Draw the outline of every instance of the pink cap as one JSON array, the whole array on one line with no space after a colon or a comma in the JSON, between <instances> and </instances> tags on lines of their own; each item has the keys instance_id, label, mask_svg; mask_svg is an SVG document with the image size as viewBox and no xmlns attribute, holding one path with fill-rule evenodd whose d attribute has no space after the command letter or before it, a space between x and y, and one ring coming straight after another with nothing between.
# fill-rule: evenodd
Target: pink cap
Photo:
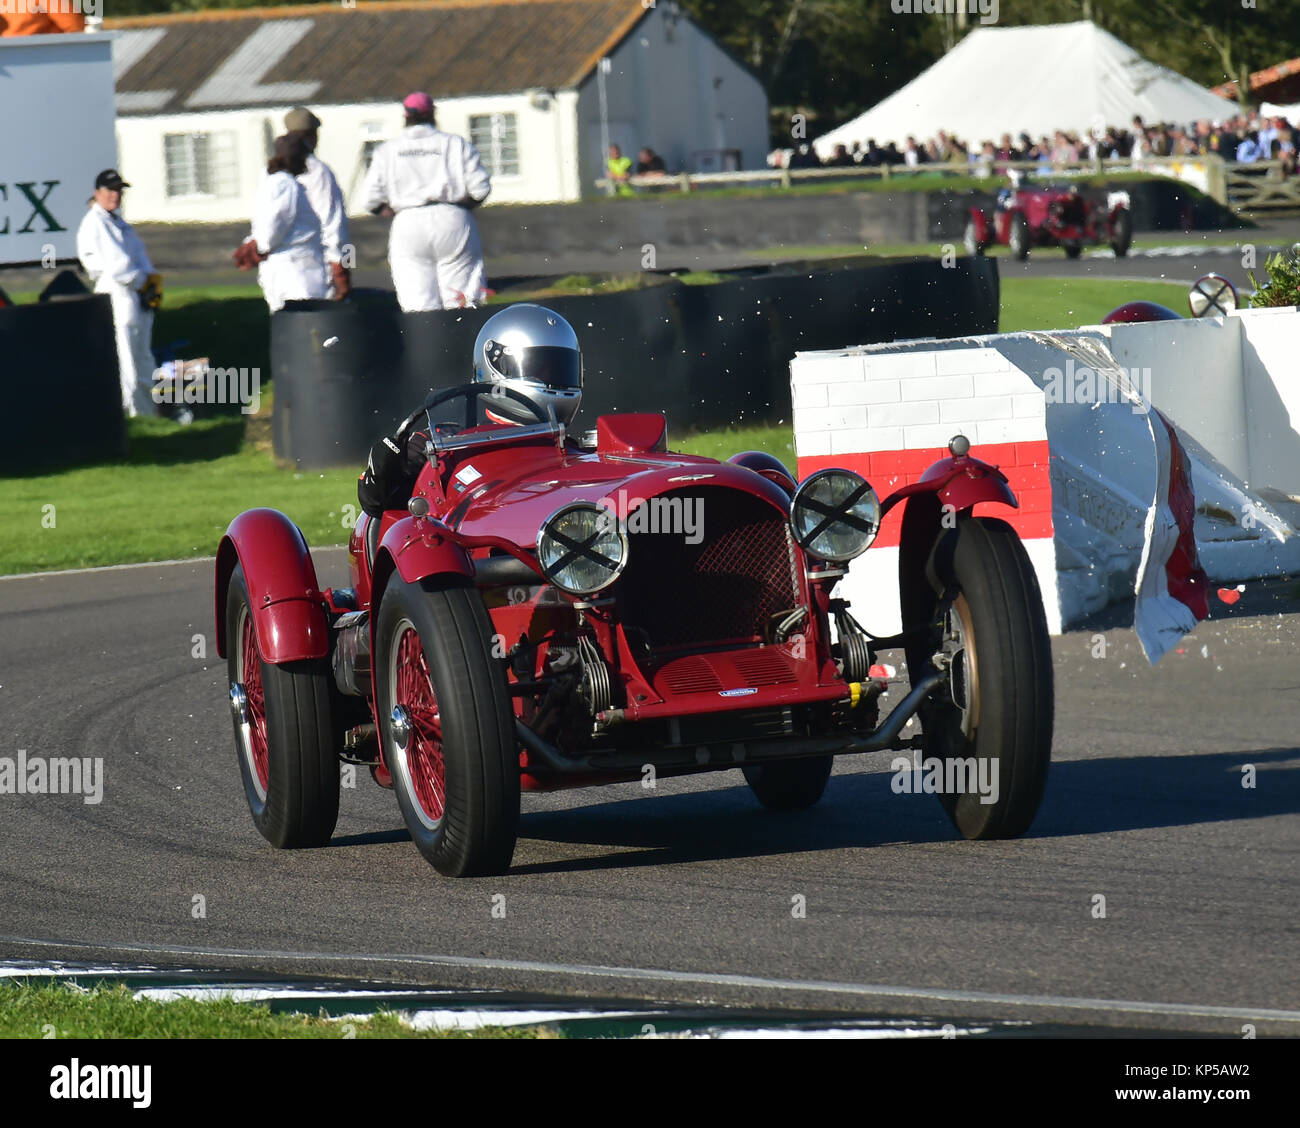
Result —
<instances>
[{"instance_id":1,"label":"pink cap","mask_svg":"<svg viewBox=\"0 0 1300 1128\"><path fill-rule=\"evenodd\" d=\"M403 106L409 111L423 114L432 113L434 108L433 101L428 93L421 92L414 92L407 95L403 101Z\"/></svg>"}]
</instances>

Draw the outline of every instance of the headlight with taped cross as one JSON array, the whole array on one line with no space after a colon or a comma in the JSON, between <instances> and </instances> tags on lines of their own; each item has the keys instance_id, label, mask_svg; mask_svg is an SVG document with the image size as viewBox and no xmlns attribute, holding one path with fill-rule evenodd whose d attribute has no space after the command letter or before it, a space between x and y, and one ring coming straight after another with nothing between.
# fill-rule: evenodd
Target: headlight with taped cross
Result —
<instances>
[{"instance_id":1,"label":"headlight with taped cross","mask_svg":"<svg viewBox=\"0 0 1300 1128\"><path fill-rule=\"evenodd\" d=\"M874 489L860 476L847 470L827 469L813 474L800 485L794 496L791 509L791 526L796 541L806 552L820 559L836 563L848 561L866 551L876 537L880 521L880 505Z\"/></svg>"},{"instance_id":2,"label":"headlight with taped cross","mask_svg":"<svg viewBox=\"0 0 1300 1128\"><path fill-rule=\"evenodd\" d=\"M537 539L537 558L547 579L556 587L570 594L583 596L593 594L614 582L625 568L628 555L628 537L615 513L595 504L579 502L561 508L542 524Z\"/></svg>"}]
</instances>

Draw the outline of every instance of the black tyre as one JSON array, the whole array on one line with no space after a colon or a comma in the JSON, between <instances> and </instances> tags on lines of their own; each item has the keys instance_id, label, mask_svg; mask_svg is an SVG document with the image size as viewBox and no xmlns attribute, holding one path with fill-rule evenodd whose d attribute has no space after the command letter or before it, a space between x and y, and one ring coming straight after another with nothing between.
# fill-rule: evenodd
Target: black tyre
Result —
<instances>
[{"instance_id":1,"label":"black tyre","mask_svg":"<svg viewBox=\"0 0 1300 1128\"><path fill-rule=\"evenodd\" d=\"M1028 223L1024 215L1019 212L1011 217L1008 241L1011 253L1019 261L1027 260L1030 250L1030 232Z\"/></svg>"},{"instance_id":2,"label":"black tyre","mask_svg":"<svg viewBox=\"0 0 1300 1128\"><path fill-rule=\"evenodd\" d=\"M959 591L944 621L942 638L908 652L913 680L938 648L952 665L952 689L941 688L921 712L926 768L940 760L944 787L961 780L953 768L962 767L967 786L960 790L941 790L940 800L957 829L968 839L1010 838L1029 829L1041 800L1050 761L1054 711L1054 697L1050 645L1042 601L1033 567L1015 531L1003 521L987 518L965 518L935 552L934 571ZM981 796L979 783L992 784ZM984 774L970 779L970 769Z\"/></svg>"},{"instance_id":3,"label":"black tyre","mask_svg":"<svg viewBox=\"0 0 1300 1128\"><path fill-rule=\"evenodd\" d=\"M1081 255L1083 249L1081 244L1077 243L1065 243L1063 247L1066 257L1072 260L1078 259Z\"/></svg>"},{"instance_id":4,"label":"black tyre","mask_svg":"<svg viewBox=\"0 0 1300 1128\"><path fill-rule=\"evenodd\" d=\"M833 756L820 756L794 760L769 762L745 766L742 770L749 787L762 806L770 810L786 811L804 809L817 803L823 795L832 767Z\"/></svg>"},{"instance_id":5,"label":"black tyre","mask_svg":"<svg viewBox=\"0 0 1300 1128\"><path fill-rule=\"evenodd\" d=\"M314 847L329 843L338 817L340 777L338 735L332 708L332 676L327 659L274 664L262 660L242 565L233 571L227 590L226 632L237 758L253 822L268 842L279 848Z\"/></svg>"},{"instance_id":6,"label":"black tyre","mask_svg":"<svg viewBox=\"0 0 1300 1128\"><path fill-rule=\"evenodd\" d=\"M963 242L967 256L976 256L984 253L984 247L978 239L975 221L972 219L967 222L964 232Z\"/></svg>"},{"instance_id":7,"label":"black tyre","mask_svg":"<svg viewBox=\"0 0 1300 1128\"><path fill-rule=\"evenodd\" d=\"M520 803L519 757L503 665L492 655L493 631L482 598L473 587L460 583L407 584L395 576L383 593L376 630L377 703L385 757L404 819L418 850L439 873L454 877L499 874L509 869L517 835Z\"/></svg>"},{"instance_id":8,"label":"black tyre","mask_svg":"<svg viewBox=\"0 0 1300 1128\"><path fill-rule=\"evenodd\" d=\"M1121 208L1114 216L1112 221L1110 245L1116 257L1125 257L1130 249L1132 238L1132 216L1127 208Z\"/></svg>"}]
</instances>

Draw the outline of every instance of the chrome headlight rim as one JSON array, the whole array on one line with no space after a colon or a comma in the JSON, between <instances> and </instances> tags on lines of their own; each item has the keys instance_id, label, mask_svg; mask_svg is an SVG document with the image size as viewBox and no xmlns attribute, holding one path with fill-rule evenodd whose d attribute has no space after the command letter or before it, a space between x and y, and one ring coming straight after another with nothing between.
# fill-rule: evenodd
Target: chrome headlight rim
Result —
<instances>
[{"instance_id":1,"label":"chrome headlight rim","mask_svg":"<svg viewBox=\"0 0 1300 1128\"><path fill-rule=\"evenodd\" d=\"M540 525L537 537L537 560L548 583L565 593L579 598L593 595L609 587L621 576L627 564L629 553L629 539L623 523L613 511L592 502L578 501L566 504L555 511ZM607 574L598 585L581 587L563 581L562 572L578 558L592 559L597 555L607 566ZM595 514L600 525L597 532L582 542L578 542L557 531L556 523L565 516L576 511L587 511ZM619 552L617 561L611 561L602 553L596 553L591 547L594 540L611 533L616 536ZM547 540L561 544L567 551L557 560L548 565L545 557L545 547Z\"/></svg>"},{"instance_id":2,"label":"chrome headlight rim","mask_svg":"<svg viewBox=\"0 0 1300 1128\"><path fill-rule=\"evenodd\" d=\"M856 559L870 548L879 533L881 513L878 495L867 480L855 472L838 468L828 468L816 472L800 483L791 501L790 524L793 537L803 551L818 559L840 564ZM828 551L813 546L817 539L838 524L850 526L864 539L849 551ZM813 487L829 478L846 479L850 488L829 506L811 498ZM800 509L814 511L823 518L805 535L800 535ZM865 519L852 511L862 503L863 499L869 499L871 516ZM869 528L863 529L862 524L869 524Z\"/></svg>"},{"instance_id":3,"label":"chrome headlight rim","mask_svg":"<svg viewBox=\"0 0 1300 1128\"><path fill-rule=\"evenodd\" d=\"M1229 279L1217 273L1212 272L1197 279L1189 289L1188 304L1193 318L1220 316L1226 316L1240 308L1240 299L1236 288Z\"/></svg>"}]
</instances>

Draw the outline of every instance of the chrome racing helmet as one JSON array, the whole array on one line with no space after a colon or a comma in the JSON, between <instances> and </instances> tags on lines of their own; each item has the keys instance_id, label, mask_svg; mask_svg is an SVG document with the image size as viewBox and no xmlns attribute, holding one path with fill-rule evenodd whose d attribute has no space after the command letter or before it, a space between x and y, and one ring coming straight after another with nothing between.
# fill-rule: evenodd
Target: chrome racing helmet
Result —
<instances>
[{"instance_id":1,"label":"chrome racing helmet","mask_svg":"<svg viewBox=\"0 0 1300 1128\"><path fill-rule=\"evenodd\" d=\"M562 316L533 303L514 304L489 318L481 327L474 346L474 382L507 387L528 397L545 414L549 407L559 423L569 427L580 406L583 382L581 353L575 331ZM507 396L484 396L481 400L488 422L526 425L538 422L521 404Z\"/></svg>"}]
</instances>

